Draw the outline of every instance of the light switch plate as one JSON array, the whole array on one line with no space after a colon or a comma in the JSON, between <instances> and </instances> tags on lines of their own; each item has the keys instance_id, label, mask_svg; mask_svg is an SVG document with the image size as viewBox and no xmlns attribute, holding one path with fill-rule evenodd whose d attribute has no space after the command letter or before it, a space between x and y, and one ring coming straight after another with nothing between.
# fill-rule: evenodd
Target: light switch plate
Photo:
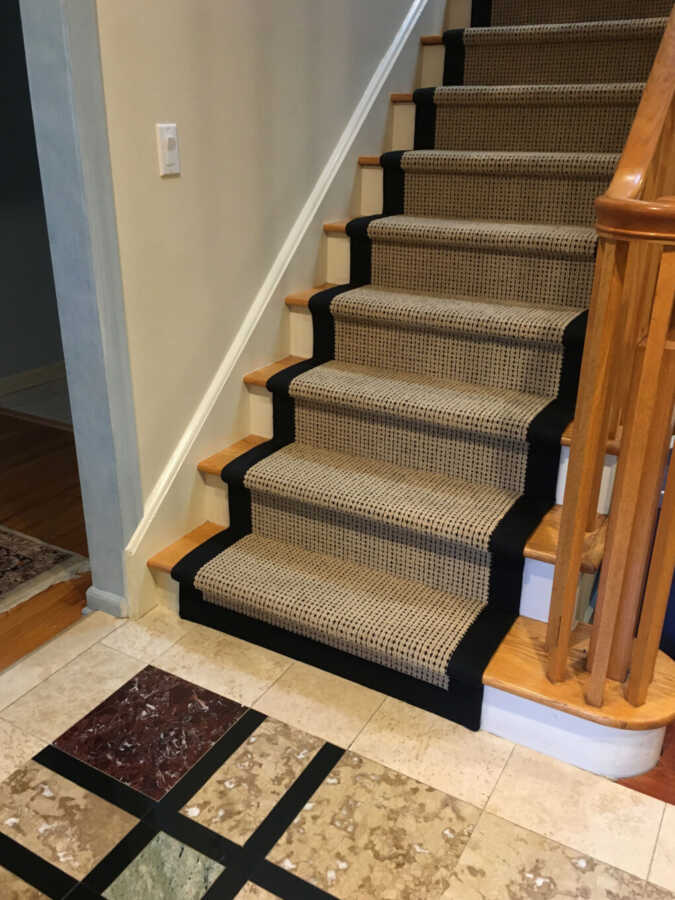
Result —
<instances>
[{"instance_id":1,"label":"light switch plate","mask_svg":"<svg viewBox=\"0 0 675 900\"><path fill-rule=\"evenodd\" d=\"M177 127L175 123L156 123L156 129L160 176L176 175L180 173L180 161L178 148Z\"/></svg>"}]
</instances>

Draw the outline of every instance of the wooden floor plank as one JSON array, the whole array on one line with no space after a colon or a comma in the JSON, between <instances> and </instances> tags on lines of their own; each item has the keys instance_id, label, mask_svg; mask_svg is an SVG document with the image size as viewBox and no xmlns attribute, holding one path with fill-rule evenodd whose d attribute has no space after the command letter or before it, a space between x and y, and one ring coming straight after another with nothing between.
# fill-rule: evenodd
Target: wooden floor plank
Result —
<instances>
[{"instance_id":1,"label":"wooden floor plank","mask_svg":"<svg viewBox=\"0 0 675 900\"><path fill-rule=\"evenodd\" d=\"M54 637L80 618L82 610L86 602L86 592L91 583L91 577L88 572L73 579L51 586L28 600L9 610L0 614L0 669L5 668Z\"/></svg>"}]
</instances>

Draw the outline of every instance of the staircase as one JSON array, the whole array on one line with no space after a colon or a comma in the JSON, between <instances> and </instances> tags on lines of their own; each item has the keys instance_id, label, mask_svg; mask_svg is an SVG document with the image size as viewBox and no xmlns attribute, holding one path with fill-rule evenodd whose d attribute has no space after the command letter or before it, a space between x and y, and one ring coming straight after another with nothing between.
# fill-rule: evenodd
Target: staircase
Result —
<instances>
[{"instance_id":1,"label":"staircase","mask_svg":"<svg viewBox=\"0 0 675 900\"><path fill-rule=\"evenodd\" d=\"M670 0L642 0L639 6L620 0L492 0L492 5L474 2L473 27L423 41L427 50L442 54L443 85L394 98L400 108L414 104L414 150L394 150L361 166L382 173L381 210L329 228L328 284L288 299L289 307L311 312L312 336L307 350L248 377L270 394L273 406L272 437L252 435L199 465L202 473L227 484L231 525L225 529L208 524L149 562L156 569L169 569L180 586L180 615L318 665L476 729L480 727L487 671L509 632L512 646L522 610L524 559L552 557L543 534L555 533L561 449L572 426L596 251L593 200L606 190L616 167L670 11ZM586 571L596 571L602 554L604 527L600 517L587 536Z\"/></svg>"}]
</instances>

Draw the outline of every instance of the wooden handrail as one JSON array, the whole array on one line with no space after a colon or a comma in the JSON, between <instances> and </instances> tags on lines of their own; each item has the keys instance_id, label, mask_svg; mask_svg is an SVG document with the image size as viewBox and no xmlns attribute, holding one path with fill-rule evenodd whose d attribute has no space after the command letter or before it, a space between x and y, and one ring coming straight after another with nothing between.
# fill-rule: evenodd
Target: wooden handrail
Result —
<instances>
[{"instance_id":1,"label":"wooden handrail","mask_svg":"<svg viewBox=\"0 0 675 900\"><path fill-rule=\"evenodd\" d=\"M566 679L583 538L596 514L601 473L607 440L620 438L620 455L609 518L607 548L602 571L588 657L589 678L585 698L590 705L601 706L606 678L622 682L631 671L627 699L634 704L644 703L653 671L666 601L662 595L673 574L672 516L663 521L669 536L656 539L658 547L649 563L662 476L673 427L675 396L675 63L675 8L671 14L615 175L606 193L595 201L599 244L563 508L547 635L548 677L554 682ZM642 598L649 571L648 590ZM633 640L638 623L638 641Z\"/></svg>"},{"instance_id":2,"label":"wooden handrail","mask_svg":"<svg viewBox=\"0 0 675 900\"><path fill-rule=\"evenodd\" d=\"M675 7L671 13L619 163L605 197L622 200L642 198L649 171L655 159L675 93Z\"/></svg>"}]
</instances>

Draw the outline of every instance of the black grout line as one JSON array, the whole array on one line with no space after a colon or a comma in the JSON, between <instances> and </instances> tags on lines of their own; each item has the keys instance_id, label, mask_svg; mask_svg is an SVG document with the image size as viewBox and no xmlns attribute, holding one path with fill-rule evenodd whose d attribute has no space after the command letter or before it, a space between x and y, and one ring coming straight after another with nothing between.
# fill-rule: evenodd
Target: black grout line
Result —
<instances>
[{"instance_id":1,"label":"black grout line","mask_svg":"<svg viewBox=\"0 0 675 900\"><path fill-rule=\"evenodd\" d=\"M53 900L61 900L78 884L77 880L19 843L7 835L0 833L0 864L9 871Z\"/></svg>"}]
</instances>

